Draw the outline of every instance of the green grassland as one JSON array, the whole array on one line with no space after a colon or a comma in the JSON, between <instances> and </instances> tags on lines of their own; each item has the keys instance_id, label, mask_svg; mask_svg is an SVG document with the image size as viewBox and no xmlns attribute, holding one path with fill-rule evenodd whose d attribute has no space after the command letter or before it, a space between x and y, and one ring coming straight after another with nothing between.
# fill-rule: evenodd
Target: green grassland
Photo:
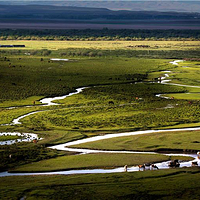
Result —
<instances>
[{"instance_id":1,"label":"green grassland","mask_svg":"<svg viewBox=\"0 0 200 200\"><path fill-rule=\"evenodd\" d=\"M124 165L135 166L139 165L139 164L156 162L165 161L172 159L173 159L173 157L162 155L156 155L144 154L146 155L138 154L107 154L102 153L104 154L92 154L80 155L64 156L53 159L44 160L39 162L21 166L10 171L13 172L32 172L57 171L61 170L80 169L110 168L114 168L124 166Z\"/></svg>"},{"instance_id":2,"label":"green grassland","mask_svg":"<svg viewBox=\"0 0 200 200\"><path fill-rule=\"evenodd\" d=\"M12 122L13 120L14 119L18 117L19 116L32 112L42 109L43 108L33 107L28 108L18 107L20 108L8 109L2 108L0 111L1 114L0 115L1 116L0 120L0 124L7 124Z\"/></svg>"},{"instance_id":3,"label":"green grassland","mask_svg":"<svg viewBox=\"0 0 200 200\"><path fill-rule=\"evenodd\" d=\"M23 124L16 126L16 129L43 132L50 130L53 139L44 140L54 143L54 139L58 142L55 138L54 130L69 131L72 135L72 139L74 131L79 131L81 137L93 136L92 132L102 132L129 130L170 127L175 126L196 126L199 121L199 105L196 101L190 106L187 101L182 101L180 97L176 99L176 95L187 95L182 92L190 92L195 89L165 85L153 84L148 83L144 84L133 84L137 81L149 81L164 74L163 70L171 70L170 78L173 77L172 82L176 81L183 64L181 63L179 67L171 65L167 59L151 59L134 57L130 58L125 56L119 57L115 56L109 57L85 57L81 55L74 58L72 55L70 62L51 62L49 60L53 55L60 55L62 46L66 48L92 48L83 46L83 42L70 42L76 44L76 46L67 46L66 42L58 42L52 41L48 44L43 41L19 41L25 42L30 51L44 49L43 53L50 50L49 55L23 55L23 51L18 51L16 55L8 54L14 50L2 50L1 67L1 91L0 95L2 108L0 114L2 124L10 123L14 118L33 111L46 109L47 111L38 113L22 119ZM47 108L37 107L36 105L40 104L38 100L45 96L53 96L66 94L78 87L83 86L90 86L94 85L106 85L87 89L82 93L57 102L62 105ZM186 75L190 78L182 83L191 83L194 77L198 75L198 61L188 61L185 63L196 70L188 70ZM159 45L172 45L175 49L184 46L189 48L192 47L196 48L197 42L192 41L182 42L162 42L158 41ZM99 44L108 49L113 45L113 41L108 42L87 42L95 48L100 49ZM175 100L168 100L155 97L158 93L162 93L175 96ZM15 106L32 105L35 100L36 106L29 108L3 109L4 107ZM127 45L121 41L116 43L116 51L123 49L121 45ZM164 109L170 104L173 108L169 109ZM169 50L174 50L171 46L169 46ZM190 95L192 99L198 98ZM154 42L148 41L149 43L154 44ZM182 75L186 74L183 70ZM4 42L8 44L9 40ZM196 89L194 96L198 91ZM53 47L55 44L57 48Z\"/></svg>"},{"instance_id":4,"label":"green grassland","mask_svg":"<svg viewBox=\"0 0 200 200\"><path fill-rule=\"evenodd\" d=\"M66 152L58 151L46 148L44 146L31 143L27 143L23 142L25 143L20 143L12 145L1 145L0 148L1 160L0 167L0 171L6 171L7 169L11 169L15 167L15 166L19 166L32 162L39 162L37 161L53 158L60 156L67 155L71 155L75 153L71 152ZM10 156L11 154L11 158Z\"/></svg>"},{"instance_id":5,"label":"green grassland","mask_svg":"<svg viewBox=\"0 0 200 200\"><path fill-rule=\"evenodd\" d=\"M198 92L194 92L196 93L180 93L182 94L178 93L175 93L174 92L173 97L177 99L192 100L199 100L200 98L200 93ZM172 95L167 94L163 96L170 97L172 96Z\"/></svg>"},{"instance_id":6,"label":"green grassland","mask_svg":"<svg viewBox=\"0 0 200 200\"><path fill-rule=\"evenodd\" d=\"M150 134L133 136L125 137L121 137L109 139L107 139L102 142L103 141L90 142L73 146L71 147L82 148L96 149L115 150L124 150L145 151L160 151L158 150L167 151L186 151L193 150L199 150L200 141L199 138L200 131L191 131L183 132L185 131L181 131L179 132L174 132L154 133Z\"/></svg>"},{"instance_id":7,"label":"green grassland","mask_svg":"<svg viewBox=\"0 0 200 200\"><path fill-rule=\"evenodd\" d=\"M25 127L29 128L30 124L32 125L36 123L39 127L40 121L46 129L65 128L68 130L93 131L102 130L113 130L118 131L127 130L149 129L154 128L160 128L184 124L198 123L200 121L199 108L199 104L197 103L190 104L186 101L161 99L155 96L155 94L162 93L175 92L180 91L178 92L184 91L184 88L155 84L146 84L143 83L139 84L127 84L98 87L94 87L87 89L81 94L69 98L69 102L66 103L67 107L64 106L66 100L58 101L64 105L60 108L39 113L27 117L21 120ZM170 104L172 108L165 108ZM112 104L108 103L112 101Z\"/></svg>"},{"instance_id":8,"label":"green grassland","mask_svg":"<svg viewBox=\"0 0 200 200\"><path fill-rule=\"evenodd\" d=\"M47 149L48 146L104 134L139 130L195 127L200 125L200 119L199 88L195 88L167 85L156 83L158 78L170 70L169 77L172 83L176 83L188 85L200 85L199 81L200 63L197 58L199 57L199 41L140 41L136 42L112 41L81 42L77 41L2 41L1 44L26 44L26 49L0 49L0 124L6 124L11 123L13 119L25 114L36 111L43 111L21 119L22 124L5 126L0 126L0 132L16 131L37 133L42 139L37 144L31 143L23 143L0 147L1 164L0 170L41 171L88 168L110 168L127 164L134 165L171 159L167 156L157 155L98 154L82 155L72 155L68 153ZM138 199L177 199L183 198L187 199L191 197L199 199L199 168L192 169L180 169L153 171L138 173L131 173L100 175L48 176L12 177L1 178L0 187L1 187L0 198L5 199L18 199L26 196L26 199L48 199L50 194L53 199L79 199L87 197L94 199L130 199L142 197ZM192 131L188 132L173 132L116 138L80 145L85 148L101 149L124 150L157 151L161 149L170 150L200 150L199 131ZM44 97L51 97L65 95L82 86L89 86L82 93L57 101L61 105L53 106L41 106L39 100ZM177 66L168 63L176 59L189 58L196 59L183 62ZM50 58L68 58L69 62L51 62ZM174 99L157 98L155 94L163 94ZM147 48L134 47L143 44L151 45ZM8 157L12 153L12 160ZM18 106L12 109L6 108ZM23 107L29 105L32 107Z\"/></svg>"},{"instance_id":9,"label":"green grassland","mask_svg":"<svg viewBox=\"0 0 200 200\"><path fill-rule=\"evenodd\" d=\"M17 40L7 40L5 41L1 41L1 45L26 45L25 49L27 50L46 49L51 50L55 50L71 48L84 48L91 49L89 48L100 49L109 49L113 50L122 49L128 49L132 48L138 50L144 49L145 48L137 47L139 45L146 45L150 46L150 49L163 50L183 50L188 49L192 50L198 48L199 48L200 42L200 41L49 41ZM19 48L14 48L17 49L21 49ZM149 49L149 47L147 48L145 49ZM7 48L2 48L5 49Z\"/></svg>"},{"instance_id":10,"label":"green grassland","mask_svg":"<svg viewBox=\"0 0 200 200\"><path fill-rule=\"evenodd\" d=\"M161 69L165 69L169 65L166 60L163 65L163 60L128 58L112 58L108 59L102 58L85 59L81 58L76 60L72 60L72 62L49 62L49 58L44 59L44 61L39 61L42 59L33 57L30 58L24 57L20 59L15 57L8 57L9 61L5 61L2 57L0 69L1 77L0 99L2 103L7 100L15 101L30 98L20 104L24 103L26 106L28 100L32 105L33 100L39 100L43 96L53 96L66 94L78 87L91 85L119 83L124 82L130 82L127 77L132 75L135 81L141 77L145 76L146 73L152 70ZM11 101L9 105L14 105ZM36 96L38 97L31 97Z\"/></svg>"},{"instance_id":11,"label":"green grassland","mask_svg":"<svg viewBox=\"0 0 200 200\"><path fill-rule=\"evenodd\" d=\"M22 138L23 137L18 136L6 135L2 135L4 136L0 136L0 141L14 140Z\"/></svg>"},{"instance_id":12,"label":"green grassland","mask_svg":"<svg viewBox=\"0 0 200 200\"><path fill-rule=\"evenodd\" d=\"M177 169L165 170L151 171L128 173L101 174L79 175L74 175L64 176L60 175L48 176L33 176L25 177L21 176L1 178L0 187L1 187L0 194L1 198L6 199L11 199L16 200L26 196L26 200L37 199L60 199L109 199L163 199L174 199L200 199L200 194L199 189L200 185L199 181L200 175L198 168L192 168L188 169Z\"/></svg>"},{"instance_id":13,"label":"green grassland","mask_svg":"<svg viewBox=\"0 0 200 200\"><path fill-rule=\"evenodd\" d=\"M200 63L198 62L192 62L184 61L186 62L181 62L177 68L176 71L178 72L174 74L172 74L173 82L178 83L192 85L200 85L200 82L197 77L199 75L200 71Z\"/></svg>"}]
</instances>

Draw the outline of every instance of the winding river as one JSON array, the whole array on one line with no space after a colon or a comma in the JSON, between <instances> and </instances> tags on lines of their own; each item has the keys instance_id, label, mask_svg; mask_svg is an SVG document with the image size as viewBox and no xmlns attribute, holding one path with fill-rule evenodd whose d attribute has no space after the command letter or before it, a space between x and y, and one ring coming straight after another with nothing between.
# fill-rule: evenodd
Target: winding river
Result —
<instances>
[{"instance_id":1,"label":"winding river","mask_svg":"<svg viewBox=\"0 0 200 200\"><path fill-rule=\"evenodd\" d=\"M193 128L170 129L160 130L152 130L138 131L122 133L111 134L107 134L102 136L97 136L89 138L73 141L58 145L55 145L49 148L68 151L78 152L82 154L91 153L124 153L145 154L158 154L154 152L145 152L123 151L109 151L99 150L70 148L70 146L75 145L101 140L103 140L111 138L129 136L147 134L151 133L170 132L187 131L200 130L200 127L195 127ZM12 173L4 172L0 173L0 177L9 176L13 176L18 175L16 176L33 175L46 175L61 174L66 175L73 174L77 174L100 173L108 173L125 172L123 167L113 169L97 169L77 170L59 171L55 172L33 173ZM70 96L77 94L83 91L87 87L77 88L75 92L60 97L48 98L43 98L40 102L46 105L42 106L46 106L59 105L52 101L63 99ZM193 161L181 162L179 167L191 167L192 162L197 162L198 165L200 165L200 159L198 159L197 154L165 154L163 155L178 156L188 156L193 158ZM193 87L200 88L200 86L193 86L177 84L169 83L171 81L167 79L169 76L170 71L164 71L165 75L162 79L161 84L167 84L180 86ZM37 111L18 117L17 119L13 120L12 125L19 124L21 123L20 120L28 116L40 112L44 111ZM165 169L169 168L168 162L154 163L160 169ZM138 167L132 166L134 167L128 167L128 171L132 172L135 171L139 171ZM176 60L170 63L174 65L178 65L178 62L182 62L182 60ZM165 98L160 94L156 96ZM0 133L3 134L8 134L6 133Z\"/></svg>"}]
</instances>

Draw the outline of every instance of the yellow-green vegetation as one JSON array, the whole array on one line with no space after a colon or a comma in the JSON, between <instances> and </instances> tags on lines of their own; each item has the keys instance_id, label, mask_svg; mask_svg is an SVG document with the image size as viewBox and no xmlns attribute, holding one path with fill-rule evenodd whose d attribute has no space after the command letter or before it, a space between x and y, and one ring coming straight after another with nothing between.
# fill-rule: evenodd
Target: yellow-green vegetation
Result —
<instances>
[{"instance_id":1,"label":"yellow-green vegetation","mask_svg":"<svg viewBox=\"0 0 200 200\"><path fill-rule=\"evenodd\" d=\"M27 46L22 49L9 49L1 48L0 53L0 120L0 124L9 124L15 118L34 111L43 111L21 119L22 124L11 126L0 126L1 132L8 131L34 132L44 139L37 142L36 149L39 145L43 151L48 146L102 134L128 131L177 127L197 126L200 121L199 105L198 98L199 89L179 86L165 85L158 83L159 77L164 75L166 70L170 71L169 75L172 82L191 85L198 85L199 63L198 59L181 63L177 66L168 63L176 58L181 59L189 55L197 58L199 54L199 41L128 41L75 41L2 41L2 44L23 44ZM130 136L120 142L120 138L109 140L100 141L90 148L109 149L128 149L152 151L163 148L170 149L186 149L199 150L199 142L196 138L197 131L189 133L173 133L165 135L161 134L155 138L144 136L138 137L136 145ZM53 161L48 160L48 153L43 157L41 151L35 157L25 162L29 162L47 159L45 162L52 163L45 170L56 170L76 168L112 167L127 164L138 164L150 161L159 161L157 154L155 159L148 156L141 155L134 160L129 157L134 155L101 155L61 156L55 153L49 157L57 156L58 164L53 167ZM41 98L65 95L82 86L89 86L81 93L56 102L61 105L53 106L39 106ZM9 169L23 163L23 156L16 158L19 162L4 165L2 169ZM163 94L176 97L173 99L157 98L155 94ZM51 61L50 58L68 58L69 62L59 61ZM32 171L39 169L40 162L33 164ZM192 93L191 99L184 98L188 93ZM18 144L19 148L24 149L24 144ZM6 109L11 106L18 106L13 109ZM3 154L7 151L3 147L1 153ZM143 47L137 45L148 45L151 47ZM8 158L5 153L5 164ZM26 146L33 148L31 143ZM26 105L31 105L31 107L22 107ZM187 103L192 99L193 103ZM124 158L127 163L122 162ZM113 160L108 158L113 156ZM25 152L28 156L29 151ZM101 163L104 158L105 162Z\"/></svg>"},{"instance_id":2,"label":"yellow-green vegetation","mask_svg":"<svg viewBox=\"0 0 200 200\"><path fill-rule=\"evenodd\" d=\"M131 58L111 58L107 59L103 58L83 59L74 60L71 62L50 62L49 57L41 61L41 58L37 58L33 57L29 58L23 56L21 59L14 57L8 57L0 59L1 63L0 70L2 76L0 80L1 85L0 92L0 102L8 101L24 100L33 96L53 96L66 94L74 90L74 88L91 85L108 84L131 82L144 79L146 76L147 72L153 71L159 68L161 70L170 67L166 60L145 59ZM32 104L28 99L17 104L23 105L22 104L26 105L28 100ZM32 97L34 101L40 98L38 97ZM10 102L11 107L14 103ZM9 106L9 102L5 105ZM132 79L130 80L129 75Z\"/></svg>"},{"instance_id":3,"label":"yellow-green vegetation","mask_svg":"<svg viewBox=\"0 0 200 200\"><path fill-rule=\"evenodd\" d=\"M2 177L0 183L0 199L10 199L17 200L25 196L27 200L36 199L71 199L75 200L82 199L109 199L113 200L118 199L167 199L173 200L178 199L200 199L200 190L199 192L200 184L199 180L200 178L200 173L199 168L190 168L188 169L179 169L163 170L127 173L101 174L79 175L61 176L63 175L43 176L33 176L25 177L27 176Z\"/></svg>"},{"instance_id":4,"label":"yellow-green vegetation","mask_svg":"<svg viewBox=\"0 0 200 200\"><path fill-rule=\"evenodd\" d=\"M57 130L40 131L33 131L38 134L39 134L41 138L43 138L40 142L39 140L39 144L45 145L46 144L50 145L54 145L67 142L70 141L81 139L82 139L88 136L87 135L83 133L76 131L68 131L65 129L55 129Z\"/></svg>"},{"instance_id":5,"label":"yellow-green vegetation","mask_svg":"<svg viewBox=\"0 0 200 200\"><path fill-rule=\"evenodd\" d=\"M36 107L25 108L23 107L18 107L20 108L6 109L4 108L0 109L0 124L7 124L12 122L14 118L15 120L16 118L25 114L33 112L41 109L42 111L42 108Z\"/></svg>"},{"instance_id":6,"label":"yellow-green vegetation","mask_svg":"<svg viewBox=\"0 0 200 200\"><path fill-rule=\"evenodd\" d=\"M13 140L23 138L19 136L5 135L7 136L2 135L1 137L0 135L0 141L2 141Z\"/></svg>"},{"instance_id":7,"label":"yellow-green vegetation","mask_svg":"<svg viewBox=\"0 0 200 200\"><path fill-rule=\"evenodd\" d=\"M175 99L193 100L200 100L200 93L198 92L196 93L174 93L173 95L171 94L172 95L166 94L162 96L171 97L173 96Z\"/></svg>"},{"instance_id":8,"label":"yellow-green vegetation","mask_svg":"<svg viewBox=\"0 0 200 200\"><path fill-rule=\"evenodd\" d=\"M198 76L200 73L200 62L194 61L183 61L185 62L180 62L175 71L175 73L169 74L170 76L170 80L172 77L173 82L181 84L192 85L199 86L200 84L200 80L199 82Z\"/></svg>"},{"instance_id":9,"label":"yellow-green vegetation","mask_svg":"<svg viewBox=\"0 0 200 200\"><path fill-rule=\"evenodd\" d=\"M27 128L36 123L39 127L40 122L47 129L57 128L61 127L70 130L77 130L84 131L88 130L92 131L105 130L125 131L143 129L160 128L179 125L194 124L200 122L199 107L198 103L189 104L187 101L167 100L156 97L155 94L163 93L174 92L183 92L186 90L180 87L155 84L141 83L139 84L126 84L98 87L93 87L85 90L83 93L76 96L69 97L69 103L67 99L58 102L63 103L61 108L59 108L45 112L38 113L34 115L29 116L22 120L23 123ZM170 104L171 108L167 108Z\"/></svg>"},{"instance_id":10,"label":"yellow-green vegetation","mask_svg":"<svg viewBox=\"0 0 200 200\"><path fill-rule=\"evenodd\" d=\"M119 49L126 49L141 50L145 49L166 50L186 50L191 49L191 50L199 48L200 42L200 41L49 41L17 40L8 40L6 41L1 41L1 45L26 45L25 49L27 50L36 49L42 49L55 50L71 48L86 48L91 49L89 48L100 49L110 49L114 50ZM151 46L147 48L137 47L138 45L142 45L149 46ZM12 48L15 49L20 49L18 48Z\"/></svg>"},{"instance_id":11,"label":"yellow-green vegetation","mask_svg":"<svg viewBox=\"0 0 200 200\"><path fill-rule=\"evenodd\" d=\"M39 162L33 163L19 167L18 167L13 170L10 171L13 172L35 172L54 171L65 170L76 169L80 169L105 168L113 168L120 167L126 165L132 166L136 166L140 164L149 163L153 163L163 161L167 161L173 159L173 157L162 155L156 154L158 155L144 154L146 155L138 154L110 154L105 153L101 154L94 154L78 155L64 156L53 159L44 160ZM192 158L183 158L187 160L189 160Z\"/></svg>"},{"instance_id":12,"label":"yellow-green vegetation","mask_svg":"<svg viewBox=\"0 0 200 200\"><path fill-rule=\"evenodd\" d=\"M73 146L71 147L82 148L98 149L115 150L125 150L146 151L156 151L160 150L171 151L175 150L175 151L179 150L180 151L195 150L199 150L200 146L200 141L199 139L200 131L181 131L179 132L172 132L154 133L150 134L133 136L125 137L120 137L109 139L104 140L102 141L90 142Z\"/></svg>"},{"instance_id":13,"label":"yellow-green vegetation","mask_svg":"<svg viewBox=\"0 0 200 200\"><path fill-rule=\"evenodd\" d=\"M183 93L164 94L161 96L168 97L177 99L188 100L190 101L193 100L199 101L200 99L200 82L198 76L200 73L200 62L198 61L182 61L184 62L179 62L178 66L175 68L170 72L156 72L150 73L149 78L153 78L157 77L164 76L164 74L168 74L169 75L170 83L175 83L183 85L185 85L185 87L184 87L187 92ZM193 86L191 87L186 87L188 86Z\"/></svg>"},{"instance_id":14,"label":"yellow-green vegetation","mask_svg":"<svg viewBox=\"0 0 200 200\"><path fill-rule=\"evenodd\" d=\"M6 107L4 108L12 107L12 106L14 107L12 108L17 107L28 105L37 105L42 104L38 101L43 98L45 97L43 96L33 96L29 97L25 99L14 101L5 101L0 103L0 107L2 108Z\"/></svg>"}]
</instances>

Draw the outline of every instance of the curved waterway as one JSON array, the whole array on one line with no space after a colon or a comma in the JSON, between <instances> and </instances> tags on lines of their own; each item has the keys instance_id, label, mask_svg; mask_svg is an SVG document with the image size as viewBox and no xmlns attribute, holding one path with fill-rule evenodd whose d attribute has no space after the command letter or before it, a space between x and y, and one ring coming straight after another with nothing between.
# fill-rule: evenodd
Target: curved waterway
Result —
<instances>
[{"instance_id":1,"label":"curved waterway","mask_svg":"<svg viewBox=\"0 0 200 200\"><path fill-rule=\"evenodd\" d=\"M39 140L38 139L38 136L36 134L30 133L22 133L14 132L11 134L12 133L2 132L4 133L0 133L0 137L2 135L17 135L22 134L19 136L23 138L15 140L0 141L0 145L10 145L19 142L29 142L35 139ZM41 105L41 106L45 106L60 105L58 104L53 102L53 101L65 99L65 98L79 93L83 91L86 87L83 87L76 89L76 91L68 94L69 95L64 95L59 97L47 98L42 99L39 101L45 105ZM21 124L20 120L26 117L40 112L44 112L45 110L43 111L35 111L21 116L13 120L11 124L1 124L0 126L18 125ZM18 107L10 107L6 109L13 109ZM29 134L29 137L26 137L27 134ZM27 107L33 107L31 106L24 106Z\"/></svg>"},{"instance_id":2,"label":"curved waterway","mask_svg":"<svg viewBox=\"0 0 200 200\"><path fill-rule=\"evenodd\" d=\"M38 105L41 106L45 106L60 105L58 104L53 102L53 101L65 99L65 98L79 93L83 91L83 90L87 88L88 87L80 87L82 88L77 88L75 92L69 93L68 95L58 96L60 97L46 98L40 100L40 102L44 105ZM47 111L45 110L43 111L37 111L31 112L27 114L21 116L13 120L11 124L1 124L1 126L5 126L12 125L23 124L19 121L22 119L26 117L37 113ZM9 107L6 109L14 109L18 107L16 107ZM23 106L26 107L35 107L33 106Z\"/></svg>"},{"instance_id":3,"label":"curved waterway","mask_svg":"<svg viewBox=\"0 0 200 200\"><path fill-rule=\"evenodd\" d=\"M72 170L62 171L50 172L32 173L14 173L4 172L0 173L0 177L11 176L21 176L40 175L64 175L83 174L92 174L111 173L119 173L124 172L124 167L117 167L119 168L109 169L95 169L77 170ZM165 155L178 156L189 156L194 158L194 160L193 161L183 162L180 163L180 167L190 167L192 166L192 162L197 162L199 166L200 162L200 160L195 156L197 155L188 154L190 155L184 154L167 154ZM132 172L150 170L158 170L151 167L147 167L144 169L139 169L139 167L137 166L128 166L127 168L127 172ZM167 162L155 163L154 166L155 164L158 168L159 169L167 169L169 168L168 163L169 165L169 161L165 161Z\"/></svg>"},{"instance_id":4,"label":"curved waterway","mask_svg":"<svg viewBox=\"0 0 200 200\"><path fill-rule=\"evenodd\" d=\"M153 130L137 131L125 133L109 134L108 134L101 136L97 136L66 143L58 145L55 145L49 148L60 150L70 151L77 152L84 154L89 153L125 153L146 154L158 154L154 152L145 152L123 151L112 151L96 150L88 149L70 148L70 146L75 145L107 139L118 137L120 137L138 135L153 133L168 132L189 131L200 130L200 127L195 127L193 128L170 129L160 130ZM124 168L122 167L118 167L120 168L110 169L97 169L77 170L59 171L55 172L33 173L10 173L6 172L0 173L0 177L6 176L10 176L39 175L46 175L61 174L66 175L73 174L77 174L100 173L110 173L123 172ZM45 98L41 100L41 103L45 104L45 106L58 105L52 101L63 99L65 98L79 93L82 92L85 87L77 88L76 92L70 93L70 94L59 97L49 98ZM162 155L175 156L188 156L193 158L193 161L183 162L180 163L180 167L190 167L192 166L192 162L196 162L199 167L200 163L200 158L199 160L196 154L164 154ZM165 77L162 78L161 84L166 84L191 87L196 87L200 88L200 86L193 86L177 84L170 83L169 84L170 80L166 80L169 76L170 71L164 71L166 72ZM160 169L165 169L169 168L168 163L169 165L169 161L165 162L157 163L154 164ZM13 124L19 124L21 119L32 114L34 114L42 111L37 111L22 116L14 120L13 119ZM128 167L127 170L131 172L140 170L138 167L134 166L132 167ZM171 64L178 65L178 62L182 62L182 60L178 60L176 61L170 62ZM162 97L161 94L157 94L158 97ZM150 170L152 168L146 168L147 170L149 169Z\"/></svg>"},{"instance_id":5,"label":"curved waterway","mask_svg":"<svg viewBox=\"0 0 200 200\"><path fill-rule=\"evenodd\" d=\"M53 102L53 101L65 99L67 97L77 94L81 92L88 87L80 87L82 88L78 88L77 87L76 92L69 93L68 95L64 95L59 97L47 98L45 98L39 101L43 104L45 104L45 106L58 105L60 104L58 104Z\"/></svg>"}]
</instances>

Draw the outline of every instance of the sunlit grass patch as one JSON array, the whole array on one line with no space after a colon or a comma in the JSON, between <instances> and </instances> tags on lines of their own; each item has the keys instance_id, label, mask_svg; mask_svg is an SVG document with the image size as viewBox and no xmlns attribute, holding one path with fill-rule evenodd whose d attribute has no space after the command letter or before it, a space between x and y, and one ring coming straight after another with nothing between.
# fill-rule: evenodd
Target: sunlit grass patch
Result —
<instances>
[{"instance_id":1,"label":"sunlit grass patch","mask_svg":"<svg viewBox=\"0 0 200 200\"><path fill-rule=\"evenodd\" d=\"M173 98L177 99L192 100L200 100L200 93L174 93L170 95L166 94L164 96L168 97L172 97L173 95Z\"/></svg>"},{"instance_id":2,"label":"sunlit grass patch","mask_svg":"<svg viewBox=\"0 0 200 200\"><path fill-rule=\"evenodd\" d=\"M160 149L171 150L188 150L186 149L195 150L199 150L200 148L200 142L199 137L200 131L180 131L176 132L154 133L150 134L133 136L125 137L120 137L109 139L104 140L102 141L90 142L73 146L71 147L82 148L98 149L115 150L127 150L148 151L155 151Z\"/></svg>"},{"instance_id":3,"label":"sunlit grass patch","mask_svg":"<svg viewBox=\"0 0 200 200\"><path fill-rule=\"evenodd\" d=\"M133 47L131 49L143 50L144 49L168 50L189 49L194 49L199 47L200 42L198 41L145 41L46 41L14 40L9 40L7 41L1 41L2 46L3 45L10 44L16 45L17 44L27 46L24 49L28 50L33 49L45 49L54 50L70 48L84 48L105 49L110 49L114 50L119 49L130 49L130 45L131 46ZM150 46L150 48L146 48L136 47L139 45L146 45ZM18 49L20 48L16 48L14 49Z\"/></svg>"},{"instance_id":4,"label":"sunlit grass patch","mask_svg":"<svg viewBox=\"0 0 200 200\"><path fill-rule=\"evenodd\" d=\"M12 171L24 172L45 171L70 170L68 169L86 169L91 168L89 169L96 168L113 168L121 166L121 167L125 165L134 166L139 164L156 162L161 161L170 160L170 156L160 155L156 155L144 154L146 155L138 154L108 154L102 153L104 154L92 154L80 155L64 156L53 159L46 160L34 163L33 163L19 167Z\"/></svg>"}]
</instances>

